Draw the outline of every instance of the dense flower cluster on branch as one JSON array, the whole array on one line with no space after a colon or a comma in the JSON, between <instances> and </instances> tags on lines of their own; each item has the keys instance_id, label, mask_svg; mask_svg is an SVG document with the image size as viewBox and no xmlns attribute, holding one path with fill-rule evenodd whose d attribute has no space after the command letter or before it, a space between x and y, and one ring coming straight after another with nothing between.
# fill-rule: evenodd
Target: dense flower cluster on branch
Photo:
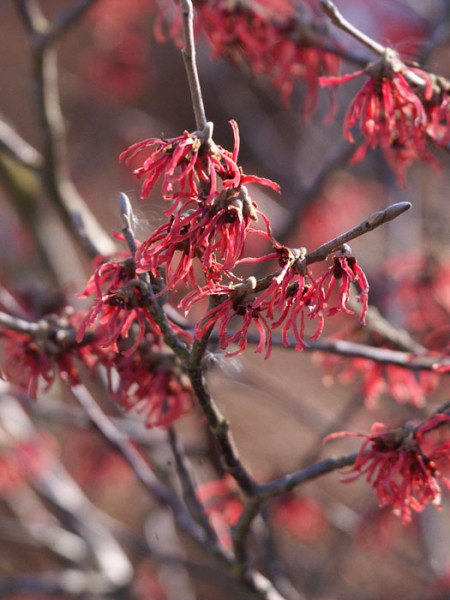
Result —
<instances>
[{"instance_id":1,"label":"dense flower cluster on branch","mask_svg":"<svg viewBox=\"0 0 450 600\"><path fill-rule=\"evenodd\" d=\"M433 415L415 428L411 423L399 429L389 430L383 423L375 423L370 434L341 432L330 435L324 441L344 437L361 437L366 438L360 449L358 457L354 465L345 477L344 482L353 481L364 475L374 489L381 507L391 506L401 516L403 523L411 522L412 511L421 512L430 501L440 508L441 493L440 482L450 489L450 480L448 476L450 465L449 459L450 443L448 432L450 421L450 415L444 413Z\"/></svg>"}]
</instances>

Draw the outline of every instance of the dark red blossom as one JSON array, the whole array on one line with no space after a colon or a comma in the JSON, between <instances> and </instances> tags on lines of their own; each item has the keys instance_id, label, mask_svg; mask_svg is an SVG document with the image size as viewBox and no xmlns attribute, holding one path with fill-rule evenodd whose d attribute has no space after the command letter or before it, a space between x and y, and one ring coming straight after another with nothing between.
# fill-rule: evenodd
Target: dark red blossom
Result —
<instances>
[{"instance_id":1,"label":"dark red blossom","mask_svg":"<svg viewBox=\"0 0 450 600\"><path fill-rule=\"evenodd\" d=\"M430 76L432 85L433 95L424 101L425 109L428 121L427 133L436 144L443 146L447 144L450 140L450 83L443 78L432 75Z\"/></svg>"},{"instance_id":2,"label":"dark red blossom","mask_svg":"<svg viewBox=\"0 0 450 600\"><path fill-rule=\"evenodd\" d=\"M314 287L314 297L311 302L312 306L311 312L311 316L321 316L326 308L327 315L333 315L340 311L349 314L353 314L353 311L348 308L350 297L351 283L357 283L360 289L360 291L356 298L362 304L360 316L360 324L364 324L368 306L368 300L369 284L363 271L352 254L349 245L343 244L340 255L333 256L333 263L325 274L318 279ZM329 307L329 305L332 293L337 285L339 288L339 303L335 306Z\"/></svg>"},{"instance_id":3,"label":"dark red blossom","mask_svg":"<svg viewBox=\"0 0 450 600\"><path fill-rule=\"evenodd\" d=\"M224 190L209 204L191 201L185 202L178 213L170 218L169 222L162 225L140 246L137 254L138 272L150 272L156 275L160 268L164 269L166 284L165 289L171 289L179 282L189 283L196 288L194 273L195 259L201 264L207 282L219 282L224 273L233 278L231 272L243 253L246 239L249 234L263 235L269 240L269 225L267 219L257 208L250 198L244 185L237 189ZM261 217L266 226L266 232L252 228L251 224L257 220Z\"/></svg>"},{"instance_id":4,"label":"dark red blossom","mask_svg":"<svg viewBox=\"0 0 450 600\"><path fill-rule=\"evenodd\" d=\"M273 518L275 526L280 528L296 538L300 540L313 540L325 535L329 527L329 523L327 517L325 507L317 499L288 495L277 498L274 508Z\"/></svg>"},{"instance_id":5,"label":"dark red blossom","mask_svg":"<svg viewBox=\"0 0 450 600\"><path fill-rule=\"evenodd\" d=\"M428 117L423 103L410 83L411 78L418 77L425 90L423 94L425 101L431 98L432 90L428 77L424 72L405 68L394 51L388 49L383 57L377 63L372 63L365 69L340 77L320 78L320 85L338 85L351 79L365 75L369 78L350 104L344 122L344 135L348 141L355 142L351 130L359 120L359 128L365 140L355 153L351 162L358 162L363 159L369 147L374 148L379 145L391 167L396 173L399 183L404 184L406 168L415 160L425 160L435 165L434 159L426 147L426 139L428 124ZM434 117L441 123L441 116Z\"/></svg>"},{"instance_id":6,"label":"dark red blossom","mask_svg":"<svg viewBox=\"0 0 450 600\"><path fill-rule=\"evenodd\" d=\"M311 318L312 299L314 295L316 283L307 269L304 261L306 253L304 248L291 250L279 244L275 243L273 247L275 251L274 255L278 258L281 268L280 273L273 277L272 283L268 287L257 299L253 306L264 312L274 328L282 326L281 332L283 344L289 346L288 334L292 333L297 343L296 349L301 350L307 346L305 339L305 313ZM317 340L323 328L323 315L316 313L318 323L316 331L311 338Z\"/></svg>"},{"instance_id":7,"label":"dark red blossom","mask_svg":"<svg viewBox=\"0 0 450 600\"><path fill-rule=\"evenodd\" d=\"M220 179L223 187L237 189L243 184L254 181L266 184L278 190L278 185L258 177L244 175L237 164L239 148L239 134L236 121L229 121L233 129L235 143L233 153L212 142L212 124L208 123L204 131L196 131L192 133L185 131L183 135L172 139L151 138L133 145L120 155L120 160L125 160L127 165L143 152L156 146L147 159L134 172L138 178L145 177L141 197L145 198L149 195L157 181L162 177L162 197L174 202L168 213L172 214L183 200L200 198L209 205L218 192L216 177Z\"/></svg>"},{"instance_id":8,"label":"dark red blossom","mask_svg":"<svg viewBox=\"0 0 450 600\"><path fill-rule=\"evenodd\" d=\"M399 514L405 524L411 521L412 511L421 512L430 501L440 508L441 489L439 481L450 489L450 480L443 474L443 470L448 470L450 458L450 441L439 439L431 445L429 436L434 430L450 423L450 414L434 414L416 428L410 423L401 428L390 431L383 423L374 423L370 435L357 433L341 432L330 435L324 441L341 437L365 437L354 465L345 476L344 482L353 481L364 474L375 490L380 507L392 506Z\"/></svg>"},{"instance_id":9,"label":"dark red blossom","mask_svg":"<svg viewBox=\"0 0 450 600\"><path fill-rule=\"evenodd\" d=\"M282 326L282 343L287 346L292 345L288 337L291 332L296 342L296 350L303 350L307 345L305 338L305 317L317 320L317 328L311 339L317 339L322 332L325 314L332 315L341 310L353 314L346 306L349 300L351 283L357 282L361 289L357 297L363 305L360 320L363 324L367 306L368 282L346 245L340 255L333 258L333 264L320 279L314 279L306 267L305 257L306 253L305 249L291 250L279 244L273 243L274 252L259 258L243 258L240 263L253 262L277 258L281 267L279 272L271 276L269 282L258 283L254 277L249 277L245 282L227 285L210 283L204 287L195 289L182 300L179 306L187 312L201 299L209 298L213 306L196 327L196 335L199 340L211 328L218 324L220 348L226 349L230 343L237 342L240 349L235 354L243 351L247 344L247 336L253 324L258 332L259 340L255 352L261 352L266 349L265 359L269 357L272 344L272 330ZM340 300L338 306L329 308L329 300L337 281L340 286ZM233 332L227 332L234 317L242 317L242 324Z\"/></svg>"},{"instance_id":10,"label":"dark red blossom","mask_svg":"<svg viewBox=\"0 0 450 600\"><path fill-rule=\"evenodd\" d=\"M227 286L215 286L214 290L207 286L199 290L195 290L184 298L180 305L187 313L195 303L205 297L211 298L215 306L209 310L202 320L197 323L195 330L197 339L201 339L211 328L218 324L220 349L226 349L230 343L238 343L239 351L226 353L228 357L245 351L247 343L247 335L252 324L256 326L260 340L255 352L260 353L266 348L265 358L269 357L272 345L272 337L270 324L262 313L261 309L252 307L256 297L254 290L257 281L253 276L243 283ZM241 317L243 324L234 332L229 333L228 328L234 317Z\"/></svg>"},{"instance_id":11,"label":"dark red blossom","mask_svg":"<svg viewBox=\"0 0 450 600\"><path fill-rule=\"evenodd\" d=\"M19 440L9 441L8 447L2 447L0 451L0 495L5 496L15 491L20 487L39 478L51 467L57 453L57 445L56 441L52 435L45 431L33 431L29 436Z\"/></svg>"},{"instance_id":12,"label":"dark red blossom","mask_svg":"<svg viewBox=\"0 0 450 600\"><path fill-rule=\"evenodd\" d=\"M403 325L416 334L421 335L424 343L429 348L436 347L436 341L426 339L434 332L448 326L450 310L450 261L446 261L432 254L424 255L417 253L404 253L387 260L382 268L386 279L383 284L390 291L383 300L387 311L392 303L396 303L402 306Z\"/></svg>"},{"instance_id":13,"label":"dark red blossom","mask_svg":"<svg viewBox=\"0 0 450 600\"><path fill-rule=\"evenodd\" d=\"M125 354L131 354L138 346L145 334L149 329L160 335L160 331L149 311L149 295L148 284L136 275L134 259L130 258L123 261L111 261L100 265L90 279L81 297L87 297L95 293L96 300L82 322L78 331L77 340L81 341L88 327L94 324L97 318L103 327L100 331L104 336L101 345L105 348L109 347L117 351L117 340L129 337L132 342L131 346L125 350Z\"/></svg>"}]
</instances>

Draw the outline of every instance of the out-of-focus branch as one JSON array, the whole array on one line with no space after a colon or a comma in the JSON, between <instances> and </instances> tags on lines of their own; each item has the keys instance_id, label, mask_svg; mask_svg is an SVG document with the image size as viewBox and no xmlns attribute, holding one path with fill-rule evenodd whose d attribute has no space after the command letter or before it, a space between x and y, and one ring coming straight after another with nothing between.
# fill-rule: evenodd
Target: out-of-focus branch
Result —
<instances>
[{"instance_id":1,"label":"out-of-focus branch","mask_svg":"<svg viewBox=\"0 0 450 600\"><path fill-rule=\"evenodd\" d=\"M194 483L186 461L184 449L181 448L175 429L172 426L168 431L169 443L173 453L178 474L183 491L183 495L186 505L194 519L202 526L208 538L210 544L218 545L218 540L217 535L210 523L207 515L201 503L196 496Z\"/></svg>"},{"instance_id":2,"label":"out-of-focus branch","mask_svg":"<svg viewBox=\"0 0 450 600\"><path fill-rule=\"evenodd\" d=\"M39 152L21 137L15 130L15 129L3 120L0 120L0 151L8 156L21 165L34 171L39 172L42 167L43 161L42 157Z\"/></svg>"},{"instance_id":3,"label":"out-of-focus branch","mask_svg":"<svg viewBox=\"0 0 450 600\"><path fill-rule=\"evenodd\" d=\"M112 590L127 584L131 576L131 566L126 556L109 530L99 518L99 512L90 503L83 493L58 460L51 460L48 455L48 467L40 471L33 479L33 487L40 498L44 498L45 506L50 506L53 514L69 529L76 532L86 545L97 564L102 579ZM36 435L34 426L13 396L6 391L7 387L4 383L0 405L0 420L4 428L12 438L19 442L33 440ZM64 540L61 535L58 540L50 538L50 531L38 533L37 537L48 546L54 544L61 554ZM29 529L36 534L36 524L29 523ZM36 516L36 507L30 511ZM23 519L25 514L21 509L20 515ZM72 547L72 559L75 556ZM68 546L65 550L67 558Z\"/></svg>"},{"instance_id":4,"label":"out-of-focus branch","mask_svg":"<svg viewBox=\"0 0 450 600\"><path fill-rule=\"evenodd\" d=\"M420 356L427 354L427 349L411 337L408 331L404 329L396 327L389 322L386 318L382 316L378 309L374 306L369 306L366 316L365 330L376 333L382 337L386 342L395 346L395 349L401 350ZM348 303L352 310L356 310L356 301L353 299Z\"/></svg>"},{"instance_id":5,"label":"out-of-focus branch","mask_svg":"<svg viewBox=\"0 0 450 600\"><path fill-rule=\"evenodd\" d=\"M64 34L78 23L89 9L99 1L97 0L80 0L59 14L55 17L48 27L45 35L48 41L52 41Z\"/></svg>"},{"instance_id":6,"label":"out-of-focus branch","mask_svg":"<svg viewBox=\"0 0 450 600\"><path fill-rule=\"evenodd\" d=\"M37 334L42 329L39 323L27 321L21 318L15 317L3 312L0 312L0 326L13 331L30 334L31 335Z\"/></svg>"},{"instance_id":7,"label":"out-of-focus branch","mask_svg":"<svg viewBox=\"0 0 450 600\"><path fill-rule=\"evenodd\" d=\"M20 597L30 594L34 594L72 598L92 597L101 598L111 598L111 590L106 581L102 581L95 572L91 572L79 569L67 569L57 573L32 573L0 578L0 597L7 598L11 596ZM124 592L121 598L129 598Z\"/></svg>"},{"instance_id":8,"label":"out-of-focus branch","mask_svg":"<svg viewBox=\"0 0 450 600\"><path fill-rule=\"evenodd\" d=\"M92 258L100 254L111 254L114 250L114 244L98 222L75 187L69 175L64 120L60 105L56 51L52 43L57 37L55 32L65 31L71 22L67 15L59 24L54 25L46 20L37 3L31 0L16 0L17 8L29 37L32 53L33 75L36 93L38 115L44 135L44 145L42 175L43 182L50 198L77 241L81 243Z\"/></svg>"},{"instance_id":9,"label":"out-of-focus branch","mask_svg":"<svg viewBox=\"0 0 450 600\"><path fill-rule=\"evenodd\" d=\"M290 491L299 485L317 478L344 467L353 465L359 453L348 454L337 458L331 457L318 462L296 472L288 474L271 482L259 484L259 493L261 497L266 498L281 494L285 492Z\"/></svg>"},{"instance_id":10,"label":"out-of-focus branch","mask_svg":"<svg viewBox=\"0 0 450 600\"><path fill-rule=\"evenodd\" d=\"M345 340L336 340L329 338L325 338L317 340L307 340L307 346L302 350L306 352L318 350L324 352L347 357L359 357L374 361L383 364L390 364L413 370L418 370L433 371L433 366L438 360L435 356L416 356L408 352L404 352L385 348L380 348L354 342L350 342ZM257 334L250 333L246 336L249 344L258 344L260 340ZM280 335L274 335L272 341L274 346L285 347ZM297 343L294 339L290 340L289 348L295 348ZM214 340L216 336L212 336Z\"/></svg>"},{"instance_id":11,"label":"out-of-focus branch","mask_svg":"<svg viewBox=\"0 0 450 600\"><path fill-rule=\"evenodd\" d=\"M188 534L190 538L204 547L207 543L203 530L190 518L175 495L156 480L145 461L124 435L118 430L100 409L84 386L73 386L71 390L74 396L85 410L95 425L110 444L120 451L121 455L127 460L138 478L144 486L152 495L157 500L172 510L176 522L180 528ZM253 570L246 572L242 580L245 585L255 592L263 600L284 600L284 598L262 574ZM227 567L235 570L235 564L220 547L207 545L211 552Z\"/></svg>"},{"instance_id":12,"label":"out-of-focus branch","mask_svg":"<svg viewBox=\"0 0 450 600\"><path fill-rule=\"evenodd\" d=\"M205 537L203 532L199 527L189 516L176 496L172 491L157 480L146 462L124 434L120 431L100 408L86 388L81 385L71 387L71 393L86 412L92 422L102 435L123 457L128 463L139 480L150 494L160 503L164 506L168 506L172 511L176 522L193 539L201 544L205 544Z\"/></svg>"}]
</instances>

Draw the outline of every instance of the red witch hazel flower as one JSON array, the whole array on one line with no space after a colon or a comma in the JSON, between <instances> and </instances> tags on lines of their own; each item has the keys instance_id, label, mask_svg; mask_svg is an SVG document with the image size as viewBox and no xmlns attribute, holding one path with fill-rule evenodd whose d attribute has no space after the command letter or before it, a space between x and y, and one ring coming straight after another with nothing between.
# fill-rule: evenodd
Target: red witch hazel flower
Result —
<instances>
[{"instance_id":1,"label":"red witch hazel flower","mask_svg":"<svg viewBox=\"0 0 450 600\"><path fill-rule=\"evenodd\" d=\"M87 328L93 324L97 318L103 326L104 337L103 347L110 347L117 352L117 343L119 339L130 338L131 346L123 352L129 356L138 346L146 332L150 329L158 335L162 335L159 328L148 311L149 295L148 284L136 275L135 260L131 257L123 261L112 261L101 264L90 279L81 297L87 297L95 293L96 301L82 322L77 335L77 341L81 342ZM105 293L102 288L107 288Z\"/></svg>"},{"instance_id":2,"label":"red witch hazel flower","mask_svg":"<svg viewBox=\"0 0 450 600\"><path fill-rule=\"evenodd\" d=\"M441 490L439 480L450 490L450 480L443 473L448 473L450 462L450 440L439 436L435 439L432 433L440 433L437 429L450 423L450 415L445 413L433 415L415 428L410 422L402 428L391 430L381 423L374 424L370 435L357 433L339 432L326 437L324 442L341 437L365 437L354 465L346 475L344 482L353 481L364 475L375 491L380 507L392 506L406 524L411 521L412 511L421 512L430 501L440 509ZM444 434L448 434L447 426Z\"/></svg>"},{"instance_id":3,"label":"red witch hazel flower","mask_svg":"<svg viewBox=\"0 0 450 600\"><path fill-rule=\"evenodd\" d=\"M344 123L344 134L347 140L353 143L354 139L351 130L359 119L359 128L365 140L353 156L352 162L356 163L363 159L369 147L374 148L379 145L391 167L396 173L399 183L404 184L406 168L415 160L426 160L434 165L434 159L426 147L426 138L429 122L424 105L411 85L411 79L420 81L425 101L430 100L433 94L433 89L427 74L422 71L407 68L392 49L386 49L384 55L379 61L372 63L364 70L340 77L325 77L319 79L321 86L336 85L366 74L370 77L350 104ZM436 132L443 119L440 113L435 111Z\"/></svg>"},{"instance_id":4,"label":"red witch hazel flower","mask_svg":"<svg viewBox=\"0 0 450 600\"><path fill-rule=\"evenodd\" d=\"M339 311L353 314L347 306L350 296L350 284L358 281L361 291L357 298L363 304L360 320L363 324L367 307L368 281L352 255L348 246L344 245L340 255L334 257L333 264L320 279L315 280L307 269L305 260L306 252L304 248L291 250L275 242L273 253L258 259L243 259L238 262L254 262L277 257L282 268L277 274L270 277L269 282L258 282L254 277L250 277L245 281L237 284L208 286L193 291L182 300L179 307L188 312L196 302L207 297L214 299L214 305L196 327L196 335L199 340L209 329L218 323L220 348L225 349L232 343L237 342L239 347L237 352L226 354L230 356L241 352L246 348L248 331L252 325L256 326L259 337L259 342L255 351L259 353L266 349L265 358L270 357L273 329L282 326L282 341L285 346L291 345L288 335L292 331L296 343L296 349L301 350L308 346L305 340L305 316L319 321L312 339L317 339L322 332L325 312L332 315ZM328 303L336 282L341 283L339 306L329 308ZM229 333L228 328L234 317L242 317L242 325L236 332Z\"/></svg>"},{"instance_id":5,"label":"red witch hazel flower","mask_svg":"<svg viewBox=\"0 0 450 600\"><path fill-rule=\"evenodd\" d=\"M353 311L348 308L348 303L350 299L350 289L352 283L358 283L361 291L357 296L357 301L362 304L360 316L360 323L364 325L368 307L368 300L369 284L363 271L352 254L350 248L347 244L343 244L340 254L333 257L333 264L325 275L320 278L316 287L317 293L319 297L314 299L315 307L315 311L321 313L324 306L327 306L333 290L337 283L340 287L339 296L339 304L328 309L328 315L333 315L341 311L348 314L353 314ZM325 294L325 286L328 282L328 287Z\"/></svg>"},{"instance_id":6,"label":"red witch hazel flower","mask_svg":"<svg viewBox=\"0 0 450 600\"><path fill-rule=\"evenodd\" d=\"M255 290L256 282L255 277L249 277L245 282L228 286L216 286L213 291L207 286L199 290L195 290L186 296L180 304L181 308L188 312L194 303L206 297L213 297L217 303L196 326L195 331L197 339L201 339L215 324L219 324L219 341L221 349L226 349L230 343L238 342L239 351L226 354L230 356L243 352L247 345L247 336L250 327L253 323L258 330L260 341L255 352L260 353L266 348L265 359L270 356L272 341L271 327L259 308L254 308L253 304L256 298ZM242 317L242 326L235 332L229 334L228 327L235 316Z\"/></svg>"},{"instance_id":7,"label":"red witch hazel flower","mask_svg":"<svg viewBox=\"0 0 450 600\"><path fill-rule=\"evenodd\" d=\"M235 149L232 153L215 144L212 140L212 123L208 123L204 131L196 131L192 133L184 132L182 136L170 139L156 138L147 139L132 146L120 155L120 161L124 160L128 166L134 159L144 151L155 146L157 147L144 162L141 166L133 171L138 178L145 177L141 197L145 198L150 194L158 179L162 177L162 196L166 199L174 201L169 213L175 212L181 200L206 195L209 202L217 194L216 175L225 181L228 187L238 187L241 183L245 183L245 179L236 163L239 146L239 140L236 122L231 121L235 137Z\"/></svg>"},{"instance_id":8,"label":"red witch hazel flower","mask_svg":"<svg viewBox=\"0 0 450 600\"><path fill-rule=\"evenodd\" d=\"M270 240L270 228L267 219L250 198L246 186L241 185L238 189L225 189L215 197L210 206L200 202L187 201L177 214L159 228L142 244L137 253L138 271L157 274L160 267L164 268L167 289L179 282L189 282L195 288L194 268L195 258L201 263L207 282L220 282L223 273L233 279L232 270L243 253L247 234L261 235ZM257 221L258 217L262 218L266 226L266 232L255 229L250 225Z\"/></svg>"},{"instance_id":9,"label":"red witch hazel flower","mask_svg":"<svg viewBox=\"0 0 450 600\"><path fill-rule=\"evenodd\" d=\"M429 76L433 86L433 96L425 101L425 109L427 114L428 122L427 133L436 144L443 146L447 144L450 140L450 82L440 77L433 75Z\"/></svg>"},{"instance_id":10,"label":"red witch hazel flower","mask_svg":"<svg viewBox=\"0 0 450 600\"><path fill-rule=\"evenodd\" d=\"M194 259L199 259L208 282L219 282L223 272L228 275L242 255L247 234L254 233L269 238L270 228L266 217L259 211L249 195L245 184L256 183L270 187L276 192L280 191L277 184L265 178L244 174L237 164L239 149L239 132L235 122L231 120L234 136L233 153L215 145L211 138L211 127L201 134L195 132L167 142L164 147L162 139L158 148L135 173L139 176L144 172L148 174L141 195L146 195L159 177L163 178L163 195L174 203L169 210L170 220L158 228L140 247L137 254L138 272L150 272L157 276L160 267L165 268L166 288L171 288L178 282L190 283L196 288L194 276ZM147 140L127 150L122 156L128 156L127 162L149 144L153 144L156 140ZM262 232L250 226L261 216L266 226L266 232ZM217 184L217 176L221 181L221 190ZM177 183L178 192L174 187Z\"/></svg>"},{"instance_id":11,"label":"red witch hazel flower","mask_svg":"<svg viewBox=\"0 0 450 600\"><path fill-rule=\"evenodd\" d=\"M40 380L44 381L48 390L59 374L70 386L79 383L79 377L74 361L74 357L87 356L87 352L76 343L75 336L74 322L76 318L70 307L66 307L60 317L52 314L42 318L36 323L29 324L35 331L28 333L10 330L0 332L0 339L4 342L5 356L3 370L3 375L6 380L22 389L33 399L37 398Z\"/></svg>"}]
</instances>

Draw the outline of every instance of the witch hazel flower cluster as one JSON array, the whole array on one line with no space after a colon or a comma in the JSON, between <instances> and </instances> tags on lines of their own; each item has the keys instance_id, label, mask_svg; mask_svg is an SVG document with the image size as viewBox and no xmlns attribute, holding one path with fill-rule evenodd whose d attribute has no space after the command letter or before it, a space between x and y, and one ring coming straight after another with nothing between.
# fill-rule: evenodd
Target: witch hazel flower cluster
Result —
<instances>
[{"instance_id":1,"label":"witch hazel flower cluster","mask_svg":"<svg viewBox=\"0 0 450 600\"><path fill-rule=\"evenodd\" d=\"M309 1L277 0L256 0L241 2L226 0L199 0L196 4L196 31L204 34L211 47L213 58L225 58L238 67L251 72L257 76L265 76L271 85L279 91L284 105L288 107L294 88L299 84L306 84L306 90L302 106L303 117L310 117L317 107L319 96L318 77L322 75L337 75L340 67L339 53L328 50L323 42L329 40L323 17L315 12ZM156 25L155 37L161 41L166 40L164 20L168 23L169 34L178 44L180 40L181 24L178 11L173 11L170 2L164 1ZM330 111L334 113L334 102Z\"/></svg>"},{"instance_id":2,"label":"witch hazel flower cluster","mask_svg":"<svg viewBox=\"0 0 450 600\"><path fill-rule=\"evenodd\" d=\"M422 512L429 502L440 508L441 494L441 483L450 490L450 480L448 476L450 468L449 456L450 448L449 428L450 415L446 413L439 413L431 416L416 427L411 422L398 429L389 430L383 423L374 423L370 434L338 432L326 437L324 442L343 437L361 437L365 439L360 449L354 465L345 475L343 482L351 482L363 476L372 485L381 508L391 506L405 525L411 521L413 512Z\"/></svg>"},{"instance_id":3,"label":"witch hazel flower cluster","mask_svg":"<svg viewBox=\"0 0 450 600\"><path fill-rule=\"evenodd\" d=\"M325 317L339 312L352 313L348 306L351 284L356 283L361 290L357 298L362 304L360 320L363 324L367 306L368 282L349 247L344 245L321 276L314 276L307 264L306 249L290 249L280 244L274 239L268 219L252 200L247 185L254 183L268 187L276 192L280 192L278 184L262 177L245 174L238 164L239 134L237 124L231 120L234 136L234 149L230 152L213 142L211 124L207 124L204 131L197 131L170 139L152 138L132 146L120 156L129 165L146 152L143 162L134 168L135 176L144 179L141 197L148 195L160 179L162 195L170 204L165 213L169 219L139 245L136 255L136 273L165 280L157 296L174 290L180 283L192 288L178 305L187 313L200 301L208 299L211 307L197 323L195 333L199 340L217 324L221 349L227 349L230 344L237 343L238 349L229 351L230 355L244 351L250 330L254 326L260 338L255 352L265 352L266 358L270 355L273 329L281 328L283 343L289 346L291 333L298 351L306 346L305 319L316 320L316 329L311 338L317 339L322 331ZM240 265L276 259L279 270L259 281L253 276L243 278L239 273ZM257 234L271 245L272 251L260 257L247 256L247 239ZM334 289L338 290L338 300L334 306ZM262 230L256 227L257 220L263 223ZM195 276L201 270L203 283Z\"/></svg>"},{"instance_id":4,"label":"witch hazel flower cluster","mask_svg":"<svg viewBox=\"0 0 450 600\"><path fill-rule=\"evenodd\" d=\"M322 77L318 79L321 86L336 86L356 78L367 76L368 78L349 106L344 121L344 137L351 143L355 142L352 130L357 124L364 140L352 157L352 163L360 162L365 156L369 148L380 147L386 160L396 175L398 181L401 185L405 184L406 169L415 161L425 161L435 166L439 165L427 147L427 138L439 146L444 146L450 141L450 110L449 97L450 83L443 78L405 65L394 50L386 48L380 59L371 63L364 69L338 77Z\"/></svg>"},{"instance_id":5,"label":"witch hazel flower cluster","mask_svg":"<svg viewBox=\"0 0 450 600\"><path fill-rule=\"evenodd\" d=\"M104 371L111 397L127 410L133 409L142 414L148 426L167 426L191 408L192 389L179 357L165 344L163 330L169 328L187 353L195 338L200 339L218 327L219 347L230 355L240 353L246 348L249 336L257 334L256 350L268 358L271 352L273 330L280 329L283 343L301 350L307 346L307 322L314 322L311 338L316 340L322 332L326 318L339 312L352 313L348 306L351 286L356 283L360 290L357 298L362 304L360 320L363 324L367 307L368 281L345 243L318 274L310 268L306 249L290 249L275 240L268 219L251 198L249 186L258 184L279 192L278 184L262 177L246 174L239 165L239 131L233 120L234 146L231 152L212 140L212 125L208 123L203 131L187 132L173 139L151 138L134 145L121 155L121 160L135 165L134 174L143 180L142 196L149 194L158 183L167 202L166 221L141 243L133 239L128 251L114 256L98 258L94 273L80 297L91 301L86 310L42 317L38 323L27 322L26 327L2 333L8 351L3 376L36 398L42 379L50 387L58 377L71 387L81 385L80 368L83 364L94 373ZM163 323L156 307L162 308L182 286L188 289L178 306L187 314L196 306L203 312L192 332L174 313L164 314ZM242 269L251 264L274 261L275 272L260 279L242 276ZM266 255L249 256L247 242L252 235L260 239L271 249ZM206 299L210 307L201 304Z\"/></svg>"}]
</instances>

